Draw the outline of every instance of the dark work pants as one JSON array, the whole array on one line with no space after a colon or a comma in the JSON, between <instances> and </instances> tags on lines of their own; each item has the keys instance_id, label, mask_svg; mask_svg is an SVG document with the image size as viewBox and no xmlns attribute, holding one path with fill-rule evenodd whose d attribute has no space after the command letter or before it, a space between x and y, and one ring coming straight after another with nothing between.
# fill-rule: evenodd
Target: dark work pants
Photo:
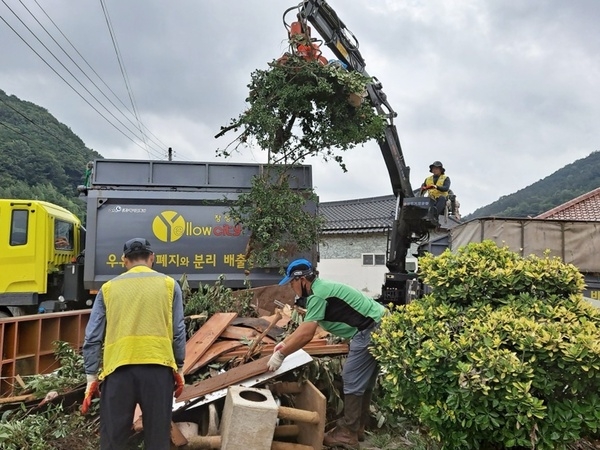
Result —
<instances>
[{"instance_id":1,"label":"dark work pants","mask_svg":"<svg viewBox=\"0 0 600 450\"><path fill-rule=\"evenodd\" d=\"M445 196L441 196L436 199L435 200L430 198L430 201L432 205L436 207L439 216L440 215L444 215L445 211L446 203L448 198Z\"/></svg>"},{"instance_id":2,"label":"dark work pants","mask_svg":"<svg viewBox=\"0 0 600 450\"><path fill-rule=\"evenodd\" d=\"M140 404L143 420L144 450L168 450L170 446L170 428L172 415L173 393L174 384L172 368L160 365L123 365L106 377L102 384L100 399L100 444L101 450L123 450L132 432L133 419L136 403Z\"/></svg>"}]
</instances>

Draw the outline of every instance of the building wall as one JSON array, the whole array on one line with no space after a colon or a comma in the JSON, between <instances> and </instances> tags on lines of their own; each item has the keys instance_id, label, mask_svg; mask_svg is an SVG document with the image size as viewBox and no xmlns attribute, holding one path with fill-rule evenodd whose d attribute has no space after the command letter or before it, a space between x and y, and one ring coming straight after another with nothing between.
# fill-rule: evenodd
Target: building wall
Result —
<instances>
[{"instance_id":1,"label":"building wall","mask_svg":"<svg viewBox=\"0 0 600 450\"><path fill-rule=\"evenodd\" d=\"M326 235L325 242L320 245L320 261L318 265L318 269L321 277L341 282L352 286L370 296L379 296L387 269L386 264L376 265L363 265L363 254L386 255L387 247L387 233L349 234L343 235ZM417 260L411 256L408 260Z\"/></svg>"}]
</instances>

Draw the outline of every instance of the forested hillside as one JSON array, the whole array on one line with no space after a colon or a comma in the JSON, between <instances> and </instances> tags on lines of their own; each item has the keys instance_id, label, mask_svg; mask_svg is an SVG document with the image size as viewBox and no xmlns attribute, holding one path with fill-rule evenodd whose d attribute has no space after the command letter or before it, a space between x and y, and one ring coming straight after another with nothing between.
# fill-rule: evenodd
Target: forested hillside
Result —
<instances>
[{"instance_id":1,"label":"forested hillside","mask_svg":"<svg viewBox=\"0 0 600 450\"><path fill-rule=\"evenodd\" d=\"M0 89L0 198L31 198L49 201L63 206L83 218L83 202L77 198L76 186L82 183L87 162L102 157L98 153L85 147L83 141L67 126L59 122L44 108L18 98L13 95L9 96Z\"/></svg>"},{"instance_id":2,"label":"forested hillside","mask_svg":"<svg viewBox=\"0 0 600 450\"><path fill-rule=\"evenodd\" d=\"M484 207L475 210L472 214L465 216L464 221L480 217L525 217L529 216L533 217L551 209L592 190L600 187L600 151L595 151L585 158L576 161L531 185L512 194L502 197L498 200Z\"/></svg>"}]
</instances>

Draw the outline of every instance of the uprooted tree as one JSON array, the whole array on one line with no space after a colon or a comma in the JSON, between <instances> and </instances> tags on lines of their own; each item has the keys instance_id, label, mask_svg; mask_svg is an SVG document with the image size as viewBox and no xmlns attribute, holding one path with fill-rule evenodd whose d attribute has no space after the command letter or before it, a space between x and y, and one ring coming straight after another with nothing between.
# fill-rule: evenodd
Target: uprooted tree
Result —
<instances>
[{"instance_id":1,"label":"uprooted tree","mask_svg":"<svg viewBox=\"0 0 600 450\"><path fill-rule=\"evenodd\" d=\"M422 277L432 290L431 294L400 308L383 320L380 332L374 336L374 352L383 369L382 385L386 394L385 404L391 409L414 417L442 442L444 448L488 449L509 448L559 449L582 438L596 438L600 428L600 313L582 298L583 278L575 266L563 263L559 258L529 256L525 258L490 241L469 244L453 254L448 250L438 257L427 255L419 260Z\"/></svg>"},{"instance_id":2,"label":"uprooted tree","mask_svg":"<svg viewBox=\"0 0 600 450\"><path fill-rule=\"evenodd\" d=\"M324 65L316 61L308 61L300 57L290 55L270 63L268 70L257 70L252 73L249 85L248 108L221 130L217 137L233 131L237 135L227 147L216 152L219 156L228 157L244 148L256 146L267 153L266 171L254 180L250 191L241 195L231 209L231 216L251 232L247 256L249 268L271 262L284 263L291 252L303 252L318 242L323 220L310 211L306 204L318 201L314 190L298 191L291 188L290 170L310 157L319 156L325 161L333 160L346 172L342 152L373 139L383 138L385 120L366 102L362 101L371 79L357 72L348 71L335 64Z\"/></svg>"}]
</instances>

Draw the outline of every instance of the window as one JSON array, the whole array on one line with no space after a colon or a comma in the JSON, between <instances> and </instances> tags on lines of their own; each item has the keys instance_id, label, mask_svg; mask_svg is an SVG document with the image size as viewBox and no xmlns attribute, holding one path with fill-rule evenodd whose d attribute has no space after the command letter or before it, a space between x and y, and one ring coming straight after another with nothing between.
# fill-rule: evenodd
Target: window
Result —
<instances>
[{"instance_id":1,"label":"window","mask_svg":"<svg viewBox=\"0 0 600 450\"><path fill-rule=\"evenodd\" d=\"M72 223L59 220L55 220L55 231L54 235L55 241L55 249L60 250L73 250L74 228Z\"/></svg>"},{"instance_id":2,"label":"window","mask_svg":"<svg viewBox=\"0 0 600 450\"><path fill-rule=\"evenodd\" d=\"M29 210L13 210L12 213L11 225L10 240L10 246L16 246L23 245L27 244L28 218Z\"/></svg>"},{"instance_id":3,"label":"window","mask_svg":"<svg viewBox=\"0 0 600 450\"><path fill-rule=\"evenodd\" d=\"M362 265L366 266L381 265L385 265L386 263L386 255L384 254L362 254Z\"/></svg>"}]
</instances>

